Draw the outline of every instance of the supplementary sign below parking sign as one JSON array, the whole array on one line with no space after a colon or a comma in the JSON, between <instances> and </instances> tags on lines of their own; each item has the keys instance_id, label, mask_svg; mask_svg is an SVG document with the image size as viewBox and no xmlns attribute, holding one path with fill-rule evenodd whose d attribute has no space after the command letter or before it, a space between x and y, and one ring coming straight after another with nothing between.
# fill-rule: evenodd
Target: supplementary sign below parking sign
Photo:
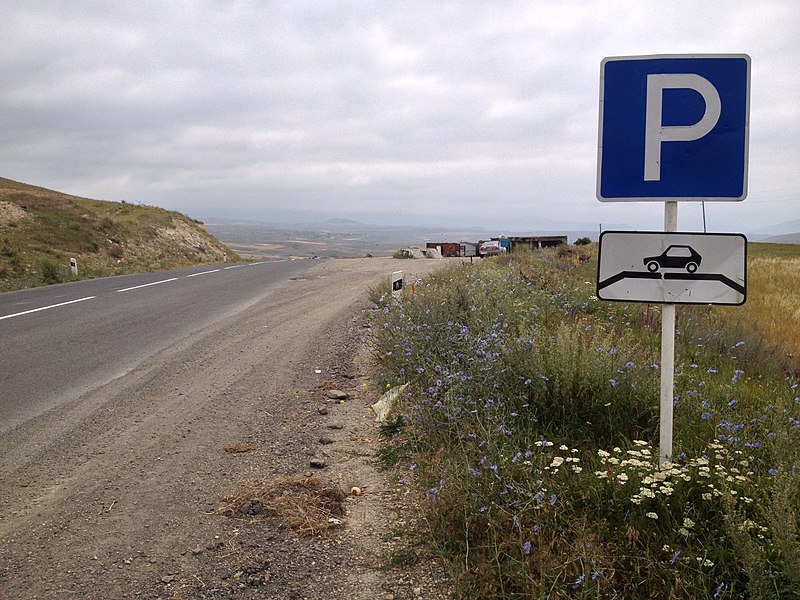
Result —
<instances>
[{"instance_id":1,"label":"supplementary sign below parking sign","mask_svg":"<svg viewBox=\"0 0 800 600\"><path fill-rule=\"evenodd\" d=\"M746 54L731 55L684 55L605 58L601 65L597 198L602 201L619 201L742 200L746 197L749 127L750 59Z\"/></svg>"},{"instance_id":2,"label":"supplementary sign below parking sign","mask_svg":"<svg viewBox=\"0 0 800 600\"><path fill-rule=\"evenodd\" d=\"M598 267L597 296L603 300L680 304L711 304L740 305L745 302L746 238L740 234L721 234L642 232L619 232L609 231L601 233Z\"/></svg>"}]
</instances>

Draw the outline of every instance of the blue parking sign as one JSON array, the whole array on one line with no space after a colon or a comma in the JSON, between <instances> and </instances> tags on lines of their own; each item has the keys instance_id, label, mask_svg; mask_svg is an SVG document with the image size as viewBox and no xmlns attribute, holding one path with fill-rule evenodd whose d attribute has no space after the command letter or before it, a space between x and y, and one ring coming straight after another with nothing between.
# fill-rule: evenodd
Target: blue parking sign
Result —
<instances>
[{"instance_id":1,"label":"blue parking sign","mask_svg":"<svg viewBox=\"0 0 800 600\"><path fill-rule=\"evenodd\" d=\"M743 54L730 55L684 55L605 58L601 65L597 198L602 201L660 201L705 200L738 201L746 198L749 127L750 57Z\"/></svg>"}]
</instances>

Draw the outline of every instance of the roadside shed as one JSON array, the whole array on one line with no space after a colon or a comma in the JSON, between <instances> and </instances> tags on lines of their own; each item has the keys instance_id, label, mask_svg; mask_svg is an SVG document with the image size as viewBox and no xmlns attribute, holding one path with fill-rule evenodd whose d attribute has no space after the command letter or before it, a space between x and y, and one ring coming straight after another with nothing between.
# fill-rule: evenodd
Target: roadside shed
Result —
<instances>
[{"instance_id":1,"label":"roadside shed","mask_svg":"<svg viewBox=\"0 0 800 600\"><path fill-rule=\"evenodd\" d=\"M462 241L460 244L460 256L467 257L473 257L477 256L478 244L472 242Z\"/></svg>"},{"instance_id":2,"label":"roadside shed","mask_svg":"<svg viewBox=\"0 0 800 600\"><path fill-rule=\"evenodd\" d=\"M442 256L447 257L456 257L461 256L461 244L449 242L428 242L426 245L427 248L438 249Z\"/></svg>"}]
</instances>

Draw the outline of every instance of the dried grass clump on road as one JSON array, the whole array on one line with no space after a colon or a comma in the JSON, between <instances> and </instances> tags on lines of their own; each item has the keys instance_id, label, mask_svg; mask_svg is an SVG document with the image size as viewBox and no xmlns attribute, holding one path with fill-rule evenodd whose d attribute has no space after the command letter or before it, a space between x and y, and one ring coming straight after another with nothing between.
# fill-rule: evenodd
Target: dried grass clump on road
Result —
<instances>
[{"instance_id":1,"label":"dried grass clump on road","mask_svg":"<svg viewBox=\"0 0 800 600\"><path fill-rule=\"evenodd\" d=\"M321 480L315 477L300 477L295 476L274 478L258 482L244 482L232 495L221 498L228 505L219 511L226 516L238 518L279 518L302 536L326 536L329 530L339 526L345 513L344 504L347 495L343 490L325 485Z\"/></svg>"}]
</instances>

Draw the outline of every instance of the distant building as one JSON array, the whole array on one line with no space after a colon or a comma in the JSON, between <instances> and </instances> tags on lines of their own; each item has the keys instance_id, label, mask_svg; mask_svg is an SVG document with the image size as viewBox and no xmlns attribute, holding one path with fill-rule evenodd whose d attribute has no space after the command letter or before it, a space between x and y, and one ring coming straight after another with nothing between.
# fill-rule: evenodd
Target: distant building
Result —
<instances>
[{"instance_id":1,"label":"distant building","mask_svg":"<svg viewBox=\"0 0 800 600\"><path fill-rule=\"evenodd\" d=\"M490 242L495 242L506 251L513 251L519 248L532 251L537 249L555 247L568 244L568 236L554 235L552 236L503 236L491 238ZM443 257L466 257L481 256L480 247L487 240L481 240L476 243L465 241L459 243L451 242L426 242L426 248L438 250Z\"/></svg>"},{"instance_id":2,"label":"distant building","mask_svg":"<svg viewBox=\"0 0 800 600\"><path fill-rule=\"evenodd\" d=\"M471 242L463 241L460 243L461 251L461 256L466 257L473 257L477 256L478 244Z\"/></svg>"},{"instance_id":3,"label":"distant building","mask_svg":"<svg viewBox=\"0 0 800 600\"><path fill-rule=\"evenodd\" d=\"M428 242L426 245L427 248L433 248L438 249L442 256L447 257L456 257L461 256L461 243L445 242Z\"/></svg>"}]
</instances>

